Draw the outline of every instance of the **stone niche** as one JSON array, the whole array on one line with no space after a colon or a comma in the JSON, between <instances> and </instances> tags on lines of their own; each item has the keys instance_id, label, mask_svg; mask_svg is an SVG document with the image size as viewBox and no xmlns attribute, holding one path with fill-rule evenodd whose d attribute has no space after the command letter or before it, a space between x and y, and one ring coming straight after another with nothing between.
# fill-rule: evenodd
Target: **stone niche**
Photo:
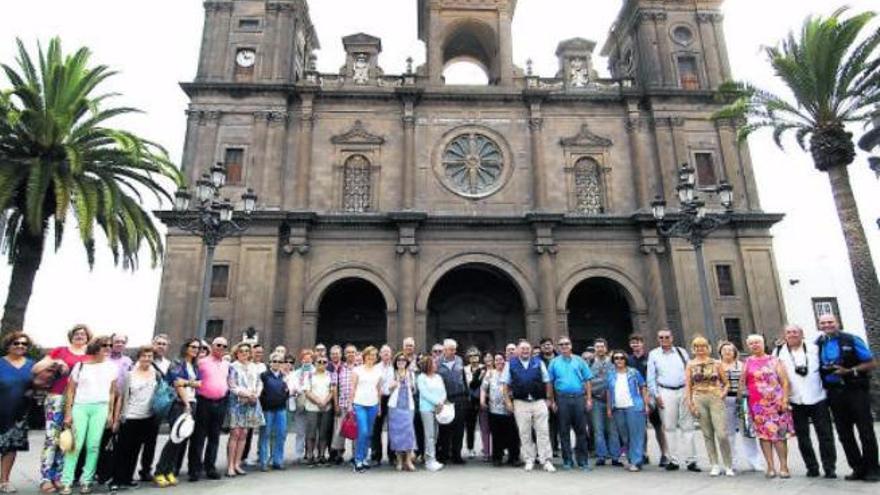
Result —
<instances>
[{"instance_id":1,"label":"stone niche","mask_svg":"<svg viewBox=\"0 0 880 495\"><path fill-rule=\"evenodd\" d=\"M563 80L567 89L586 88L599 77L593 66L592 55L596 42L582 38L573 38L560 42L556 51L559 63L559 71L556 77Z\"/></svg>"},{"instance_id":2,"label":"stone niche","mask_svg":"<svg viewBox=\"0 0 880 495\"><path fill-rule=\"evenodd\" d=\"M358 33L347 36L342 39L346 55L346 63L340 70L341 75L346 78L346 83L365 86L377 84L377 80L384 74L378 63L378 57L382 50L381 39L364 33Z\"/></svg>"}]
</instances>

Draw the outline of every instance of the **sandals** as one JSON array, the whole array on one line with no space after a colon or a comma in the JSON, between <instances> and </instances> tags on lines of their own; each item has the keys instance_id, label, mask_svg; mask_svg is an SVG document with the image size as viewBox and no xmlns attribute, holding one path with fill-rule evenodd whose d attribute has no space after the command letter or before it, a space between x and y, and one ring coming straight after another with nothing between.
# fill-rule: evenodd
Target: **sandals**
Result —
<instances>
[{"instance_id":1,"label":"sandals","mask_svg":"<svg viewBox=\"0 0 880 495\"><path fill-rule=\"evenodd\" d=\"M791 475L789 471L780 471L779 476L782 479L790 479L791 477Z\"/></svg>"},{"instance_id":2,"label":"sandals","mask_svg":"<svg viewBox=\"0 0 880 495\"><path fill-rule=\"evenodd\" d=\"M775 471L771 470L772 471L767 471L765 474L765 478L770 479L776 478L777 474Z\"/></svg>"},{"instance_id":3,"label":"sandals","mask_svg":"<svg viewBox=\"0 0 880 495\"><path fill-rule=\"evenodd\" d=\"M45 481L40 484L40 492L46 494L53 494L59 491L55 486L53 482L49 481Z\"/></svg>"},{"instance_id":4,"label":"sandals","mask_svg":"<svg viewBox=\"0 0 880 495\"><path fill-rule=\"evenodd\" d=\"M59 491L59 495L70 495L72 494L72 490L70 486L68 485L63 485Z\"/></svg>"},{"instance_id":5,"label":"sandals","mask_svg":"<svg viewBox=\"0 0 880 495\"><path fill-rule=\"evenodd\" d=\"M0 483L0 493L10 494L11 493L17 493L17 489L9 482L3 482L5 483Z\"/></svg>"}]
</instances>

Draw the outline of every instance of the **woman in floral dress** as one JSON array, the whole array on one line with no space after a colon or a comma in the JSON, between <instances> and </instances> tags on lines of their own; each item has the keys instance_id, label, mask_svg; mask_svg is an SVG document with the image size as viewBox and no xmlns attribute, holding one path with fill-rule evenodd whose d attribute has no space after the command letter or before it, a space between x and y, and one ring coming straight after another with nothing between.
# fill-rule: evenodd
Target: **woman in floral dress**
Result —
<instances>
[{"instance_id":1,"label":"woman in floral dress","mask_svg":"<svg viewBox=\"0 0 880 495\"><path fill-rule=\"evenodd\" d=\"M791 477L787 462L787 440L794 432L793 421L789 403L789 382L783 365L778 359L766 353L764 337L752 334L748 338L746 343L752 355L745 362L743 376L746 391L741 387L739 393L747 392L749 410L767 466L766 477L771 478L776 477L773 453L775 451L779 461L778 477L786 479Z\"/></svg>"},{"instance_id":2,"label":"woman in floral dress","mask_svg":"<svg viewBox=\"0 0 880 495\"><path fill-rule=\"evenodd\" d=\"M259 378L259 371L251 359L251 349L250 344L243 342L234 347L231 354L235 360L230 367L229 381L230 399L230 406L227 418L229 424L230 432L227 449L228 462L227 477L234 477L246 474L241 465L247 430L259 428L265 424L259 398L262 392L262 382Z\"/></svg>"}]
</instances>

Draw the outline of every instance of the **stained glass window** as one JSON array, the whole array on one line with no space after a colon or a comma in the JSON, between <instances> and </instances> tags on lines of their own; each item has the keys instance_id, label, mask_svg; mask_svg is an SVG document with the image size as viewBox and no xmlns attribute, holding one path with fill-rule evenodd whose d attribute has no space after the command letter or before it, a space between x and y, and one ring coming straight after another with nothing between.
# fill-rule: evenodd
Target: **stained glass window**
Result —
<instances>
[{"instance_id":1,"label":"stained glass window","mask_svg":"<svg viewBox=\"0 0 880 495\"><path fill-rule=\"evenodd\" d=\"M353 155L347 159L344 166L343 179L343 210L351 212L363 212L368 211L371 207L371 165L367 158L362 155Z\"/></svg>"}]
</instances>

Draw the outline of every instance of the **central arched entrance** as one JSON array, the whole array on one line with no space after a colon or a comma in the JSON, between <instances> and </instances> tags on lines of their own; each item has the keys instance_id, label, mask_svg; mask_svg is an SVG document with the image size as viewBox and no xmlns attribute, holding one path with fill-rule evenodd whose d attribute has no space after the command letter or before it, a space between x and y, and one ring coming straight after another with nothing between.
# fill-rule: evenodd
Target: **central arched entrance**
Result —
<instances>
[{"instance_id":1,"label":"central arched entrance","mask_svg":"<svg viewBox=\"0 0 880 495\"><path fill-rule=\"evenodd\" d=\"M626 289L617 282L609 278L601 277L592 277L579 282L570 293L566 306L568 317L568 327L569 335L576 351L581 352L596 339L601 337L608 341L610 349L619 349L628 350L628 337L633 333L633 316Z\"/></svg>"},{"instance_id":2,"label":"central arched entrance","mask_svg":"<svg viewBox=\"0 0 880 495\"><path fill-rule=\"evenodd\" d=\"M503 349L504 345L526 335L525 312L521 296L517 287L503 272L493 266L477 263L471 263L454 268L442 276L432 289L428 300L427 329L427 347L446 338L454 338L458 343L462 353L470 346L476 346L482 351Z\"/></svg>"},{"instance_id":3,"label":"central arched entrance","mask_svg":"<svg viewBox=\"0 0 880 495\"><path fill-rule=\"evenodd\" d=\"M323 343L328 346L336 344L342 345L349 343L356 345L359 349L369 345L379 346L387 341L387 308L385 299L381 291L369 281L358 278L344 278L333 283L324 293L321 298L316 336L316 343Z\"/></svg>"}]
</instances>

